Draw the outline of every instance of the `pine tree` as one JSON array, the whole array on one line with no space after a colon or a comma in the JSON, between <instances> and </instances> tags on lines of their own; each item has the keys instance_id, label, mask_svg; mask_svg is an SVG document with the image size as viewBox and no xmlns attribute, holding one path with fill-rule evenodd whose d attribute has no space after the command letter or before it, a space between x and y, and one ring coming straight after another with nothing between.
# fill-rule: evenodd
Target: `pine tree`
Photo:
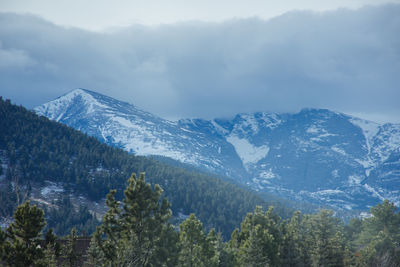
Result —
<instances>
[{"instance_id":1,"label":"pine tree","mask_svg":"<svg viewBox=\"0 0 400 267\"><path fill-rule=\"evenodd\" d=\"M178 265L179 245L179 234L176 230L173 225L167 224L163 229L158 240L156 241L155 246L154 256L150 258L149 262L149 266L163 266L174 267Z\"/></svg>"},{"instance_id":2,"label":"pine tree","mask_svg":"<svg viewBox=\"0 0 400 267\"><path fill-rule=\"evenodd\" d=\"M26 202L18 207L14 214L14 221L7 229L6 233L2 233L0 236L3 242L2 249L2 257L3 261L12 266L22 266L39 265L38 262L43 256L43 249L39 243L41 232L45 225L44 211L36 206L31 206L29 201Z\"/></svg>"},{"instance_id":3,"label":"pine tree","mask_svg":"<svg viewBox=\"0 0 400 267\"><path fill-rule=\"evenodd\" d=\"M143 172L138 179L133 174L128 181L128 186L124 192L125 197L123 201L123 211L121 215L121 221L124 228L124 234L127 235L128 247L128 255L125 255L131 263L141 266L146 266L151 258L154 257L155 245L160 236L165 225L171 216L171 212L169 208L169 204L166 199L162 199L160 204L162 192L160 185L155 185L153 190L150 184L146 183Z\"/></svg>"},{"instance_id":4,"label":"pine tree","mask_svg":"<svg viewBox=\"0 0 400 267\"><path fill-rule=\"evenodd\" d=\"M98 255L100 262L105 264L107 263L111 264L113 263L117 263L118 254L117 253L121 250L120 246L120 242L122 239L122 226L120 220L120 215L121 211L120 207L120 202L115 200L116 190L110 190L106 197L106 203L108 210L103 218L103 224L99 226L93 236L93 245L100 249L102 253ZM103 240L103 236L107 237Z\"/></svg>"},{"instance_id":5,"label":"pine tree","mask_svg":"<svg viewBox=\"0 0 400 267\"><path fill-rule=\"evenodd\" d=\"M48 246L44 251L44 256L41 260L40 265L50 267L57 267L58 265L57 266L56 250L54 246L55 245L48 245Z\"/></svg>"},{"instance_id":6,"label":"pine tree","mask_svg":"<svg viewBox=\"0 0 400 267\"><path fill-rule=\"evenodd\" d=\"M203 226L201 222L196 218L194 214L190 214L189 218L182 222L179 227L180 231L180 245L179 262L180 266L190 267L199 266L206 266L204 260L204 245L206 241L206 237L203 231Z\"/></svg>"},{"instance_id":7,"label":"pine tree","mask_svg":"<svg viewBox=\"0 0 400 267\"><path fill-rule=\"evenodd\" d=\"M7 237L6 232L3 231L0 226L0 261L2 261L6 259L6 254L5 256L7 244Z\"/></svg>"},{"instance_id":8,"label":"pine tree","mask_svg":"<svg viewBox=\"0 0 400 267\"><path fill-rule=\"evenodd\" d=\"M145 182L145 177L143 172L138 179L134 173L129 179L127 187L124 192L125 197L121 203L115 200L115 195L116 191L112 190L107 196L106 204L109 208L103 220L103 224L97 228L92 244L91 251L101 251L99 254L101 264L108 266L147 266L152 262L168 262L169 256L165 251L159 248L159 244L163 244L167 241L160 239L170 237L172 234L167 223L171 215L169 204L165 199L161 199L162 191L161 186L155 185L153 190L151 185Z\"/></svg>"},{"instance_id":9,"label":"pine tree","mask_svg":"<svg viewBox=\"0 0 400 267\"><path fill-rule=\"evenodd\" d=\"M229 242L226 243L222 251L220 258L220 265L223 266L229 267L230 266L237 266L238 264L239 259L238 255L238 251L240 247L239 236L239 229L236 228L232 233Z\"/></svg>"},{"instance_id":10,"label":"pine tree","mask_svg":"<svg viewBox=\"0 0 400 267\"><path fill-rule=\"evenodd\" d=\"M371 208L372 217L365 219L362 223L362 230L356 243L361 247L363 247L358 262L361 266L400 266L400 252L398 248L400 243L400 213L396 212L396 208L395 205L386 200L383 203Z\"/></svg>"},{"instance_id":11,"label":"pine tree","mask_svg":"<svg viewBox=\"0 0 400 267\"><path fill-rule=\"evenodd\" d=\"M248 214L242 223L238 239L240 245L237 256L238 256L238 262L243 266L251 265L248 266L280 266L279 250L281 241L279 226L280 217L275 214L271 206L264 214L261 207L257 206L254 212Z\"/></svg>"},{"instance_id":12,"label":"pine tree","mask_svg":"<svg viewBox=\"0 0 400 267\"><path fill-rule=\"evenodd\" d=\"M223 248L222 236L221 236L220 232L219 235L213 227L209 232L206 238L204 247L204 251L203 256L204 254L205 262L206 266L210 266L211 267L215 266L216 267L220 265L220 259Z\"/></svg>"},{"instance_id":13,"label":"pine tree","mask_svg":"<svg viewBox=\"0 0 400 267\"><path fill-rule=\"evenodd\" d=\"M370 219L366 220L367 226L372 231L376 233L382 231L387 236L391 235L395 238L400 238L400 217L399 213L396 213L397 207L392 203L387 200L386 199L383 203L371 208L371 212L372 216Z\"/></svg>"},{"instance_id":14,"label":"pine tree","mask_svg":"<svg viewBox=\"0 0 400 267\"><path fill-rule=\"evenodd\" d=\"M293 266L303 267L311 265L309 254L309 250L307 249L306 234L305 228L303 224L302 217L301 213L297 211L292 216L290 220L286 220L280 225L280 229L282 237L280 252L281 262L282 266L286 267Z\"/></svg>"},{"instance_id":15,"label":"pine tree","mask_svg":"<svg viewBox=\"0 0 400 267\"><path fill-rule=\"evenodd\" d=\"M98 247L98 243L102 242L100 235L99 237L99 232L95 232L92 237L91 240L90 245L87 252L87 259L84 264L84 266L101 266L105 263L102 260L105 258L103 252L99 246Z\"/></svg>"},{"instance_id":16,"label":"pine tree","mask_svg":"<svg viewBox=\"0 0 400 267\"><path fill-rule=\"evenodd\" d=\"M320 213L308 217L309 219L308 224L310 236L310 249L312 261L312 266L344 266L346 251L346 246L343 233L343 228L338 219L333 217L333 212L328 210L321 210Z\"/></svg>"},{"instance_id":17,"label":"pine tree","mask_svg":"<svg viewBox=\"0 0 400 267\"><path fill-rule=\"evenodd\" d=\"M271 264L271 260L268 254L269 250L273 245L274 239L272 235L265 229L263 229L263 225L257 224L250 232L249 238L246 240L241 249L241 265L244 266L258 267L271 266L276 266Z\"/></svg>"},{"instance_id":18,"label":"pine tree","mask_svg":"<svg viewBox=\"0 0 400 267\"><path fill-rule=\"evenodd\" d=\"M44 257L40 260L40 264L44 266L55 267L57 266L57 257L59 257L60 256L61 248L60 244L56 242L57 237L54 233L52 228L51 228L46 232L45 237L45 242Z\"/></svg>"},{"instance_id":19,"label":"pine tree","mask_svg":"<svg viewBox=\"0 0 400 267\"><path fill-rule=\"evenodd\" d=\"M74 267L78 266L79 258L80 256L78 252L77 254L76 247L77 237L77 233L75 228L72 228L70 235L68 235L66 244L63 249L63 253L62 253L64 261L63 260L63 265L66 266L70 267Z\"/></svg>"}]
</instances>

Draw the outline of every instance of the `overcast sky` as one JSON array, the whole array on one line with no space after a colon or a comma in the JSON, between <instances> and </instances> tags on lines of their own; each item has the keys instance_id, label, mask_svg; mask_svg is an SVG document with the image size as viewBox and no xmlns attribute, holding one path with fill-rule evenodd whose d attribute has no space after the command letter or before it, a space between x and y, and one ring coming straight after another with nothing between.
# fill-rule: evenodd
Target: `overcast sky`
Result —
<instances>
[{"instance_id":1,"label":"overcast sky","mask_svg":"<svg viewBox=\"0 0 400 267\"><path fill-rule=\"evenodd\" d=\"M267 19L278 16L288 11L299 10L325 11L340 8L359 8L365 5L379 5L379 4L400 2L396 0L284 0L277 1L271 0L150 0L117 0L113 1L107 0L13 0L0 0L0 11L37 14L48 20L60 25L73 26L95 31L104 30L111 27L128 26L135 24L149 25L168 24L195 20L209 22L219 22L234 18L243 18L256 17Z\"/></svg>"},{"instance_id":2,"label":"overcast sky","mask_svg":"<svg viewBox=\"0 0 400 267\"><path fill-rule=\"evenodd\" d=\"M30 108L55 98L75 88L82 87L132 103L143 109L169 119L192 117L212 118L230 116L240 112L268 111L277 112L296 112L305 107L327 108L378 121L400 122L400 1L358 0L334 1L259 1L207 1L104 1L0 0L0 86L0 95Z\"/></svg>"}]
</instances>

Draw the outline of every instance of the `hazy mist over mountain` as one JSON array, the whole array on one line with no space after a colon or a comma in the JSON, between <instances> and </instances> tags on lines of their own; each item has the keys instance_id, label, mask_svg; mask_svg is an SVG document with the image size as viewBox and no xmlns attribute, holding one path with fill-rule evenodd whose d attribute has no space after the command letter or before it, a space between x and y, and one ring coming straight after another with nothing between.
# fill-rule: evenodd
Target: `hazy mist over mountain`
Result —
<instances>
[{"instance_id":1,"label":"hazy mist over mountain","mask_svg":"<svg viewBox=\"0 0 400 267\"><path fill-rule=\"evenodd\" d=\"M74 27L59 26L36 15L0 13L0 89L2 95L31 108L51 100L74 88L88 88L131 103L165 118L176 119L191 117L209 118L230 116L237 113L262 111L281 112L299 112L303 107L324 108L344 112L377 121L390 122L399 122L400 107L398 103L400 78L399 23L400 4L392 4L320 11L292 11L270 18L237 16L230 19L219 21L187 21L149 26L136 24L107 31L93 32Z\"/></svg>"}]
</instances>

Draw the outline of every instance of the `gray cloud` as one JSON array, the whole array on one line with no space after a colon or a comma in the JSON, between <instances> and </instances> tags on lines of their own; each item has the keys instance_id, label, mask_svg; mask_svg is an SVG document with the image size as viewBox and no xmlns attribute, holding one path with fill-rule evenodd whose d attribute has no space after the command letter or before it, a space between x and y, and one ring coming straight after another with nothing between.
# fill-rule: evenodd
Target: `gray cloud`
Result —
<instances>
[{"instance_id":1,"label":"gray cloud","mask_svg":"<svg viewBox=\"0 0 400 267\"><path fill-rule=\"evenodd\" d=\"M92 1L70 0L17 0L1 0L0 11L5 12L28 13L37 14L59 25L74 26L97 31L112 27L124 26L136 23L150 25L167 24L190 20L209 21L218 22L233 18L245 18L257 16L266 20L292 10L304 10L323 11L341 8L359 8L365 5L379 5L387 3L399 3L399 0L331 0L327 1L315 0L284 0L276 1L254 0L239 1L223 0L193 0L189 1L177 0L162 1L158 0L118 0L117 4L112 3L108 0L96 0L95 6Z\"/></svg>"},{"instance_id":2,"label":"gray cloud","mask_svg":"<svg viewBox=\"0 0 400 267\"><path fill-rule=\"evenodd\" d=\"M388 120L400 121L400 35L399 5L392 4L378 7L367 7L353 11L342 9L323 13L301 12L292 12L267 21L255 18L230 20L220 23L190 22L153 27L136 25L106 33L95 33L73 28L62 28L37 17L4 13L0 14L0 94L18 103L30 107L41 104L77 87L88 88L134 104L144 109L168 118L229 116L241 112L266 111L293 112L305 107L321 107Z\"/></svg>"}]
</instances>

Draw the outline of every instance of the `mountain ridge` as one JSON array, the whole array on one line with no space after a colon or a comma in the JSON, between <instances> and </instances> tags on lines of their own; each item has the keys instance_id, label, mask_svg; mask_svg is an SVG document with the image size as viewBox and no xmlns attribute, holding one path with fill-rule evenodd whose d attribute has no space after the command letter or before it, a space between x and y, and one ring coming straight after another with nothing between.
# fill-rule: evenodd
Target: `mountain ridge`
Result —
<instances>
[{"instance_id":1,"label":"mountain ridge","mask_svg":"<svg viewBox=\"0 0 400 267\"><path fill-rule=\"evenodd\" d=\"M23 107L12 104L10 100L3 100L0 96L0 158L0 227L8 226L15 207L29 199L34 203L51 210L60 208L59 200L62 206L71 206L79 218L84 215L80 210L80 205L87 206L91 213L99 219L105 214L104 197L112 189L116 189L116 200L122 199L127 183L127 178L133 173L146 173L146 180L153 185L158 184L163 188L163 195L170 203L175 222L184 219L192 212L202 219L207 229L213 227L222 232L225 238L229 237L234 228L238 227L245 215L259 205L266 208L272 204L283 218L288 218L293 210L282 205L277 197L261 196L236 184L224 181L217 176L195 170L189 170L175 164L165 163L151 158L133 155L120 149L109 146L82 132L29 111ZM48 213L53 222L58 221L64 230L66 225L73 227L71 217L66 218L65 210ZM70 199L69 204L63 201Z\"/></svg>"},{"instance_id":2,"label":"mountain ridge","mask_svg":"<svg viewBox=\"0 0 400 267\"><path fill-rule=\"evenodd\" d=\"M381 124L326 109L306 108L297 113L274 113L262 112L238 114L229 119L182 119L175 122L169 121L137 108L133 105L84 89L77 89L34 109L37 113L66 124L95 137L105 143L122 148L137 155L158 155L168 157L203 168L215 173L233 178L257 191L267 191L296 200L305 200L318 204L327 204L340 209L366 209L387 198L399 205L400 199L396 185L400 179L398 163L387 162L400 153L400 124Z\"/></svg>"}]
</instances>

